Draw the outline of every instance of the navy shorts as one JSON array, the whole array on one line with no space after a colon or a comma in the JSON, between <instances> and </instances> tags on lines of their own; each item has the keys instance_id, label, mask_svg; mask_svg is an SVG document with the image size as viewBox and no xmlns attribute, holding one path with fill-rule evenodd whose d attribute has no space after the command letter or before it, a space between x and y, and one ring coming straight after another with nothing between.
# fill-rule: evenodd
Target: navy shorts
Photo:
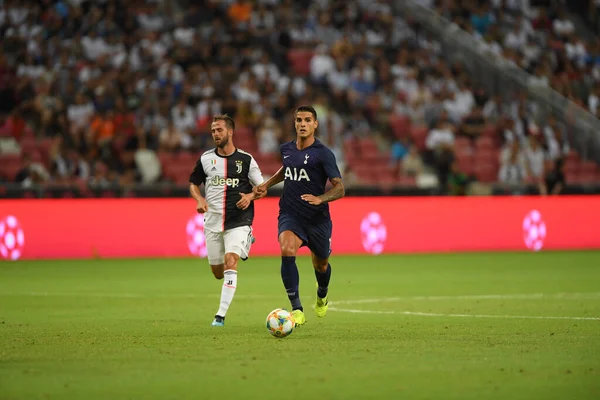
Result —
<instances>
[{"instance_id":1,"label":"navy shorts","mask_svg":"<svg viewBox=\"0 0 600 400\"><path fill-rule=\"evenodd\" d=\"M278 236L285 231L291 231L299 237L302 241L302 246L306 246L318 257L323 259L330 258L331 250L332 223L331 219L326 219L318 223L314 223L289 214L280 214L278 218Z\"/></svg>"}]
</instances>

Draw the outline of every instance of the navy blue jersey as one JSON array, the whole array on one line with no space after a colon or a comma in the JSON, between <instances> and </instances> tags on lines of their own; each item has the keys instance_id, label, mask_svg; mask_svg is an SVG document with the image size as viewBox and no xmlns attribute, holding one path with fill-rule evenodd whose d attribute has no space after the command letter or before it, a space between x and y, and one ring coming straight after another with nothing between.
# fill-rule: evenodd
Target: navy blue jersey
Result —
<instances>
[{"instance_id":1,"label":"navy blue jersey","mask_svg":"<svg viewBox=\"0 0 600 400\"><path fill-rule=\"evenodd\" d=\"M301 195L308 194L318 196L324 194L327 181L334 178L342 178L333 152L318 140L308 147L298 151L295 140L281 145L280 149L285 176L283 191L279 202L280 214L288 214L300 217L304 220L317 220L329 218L329 205L326 203L315 206L301 199Z\"/></svg>"}]
</instances>

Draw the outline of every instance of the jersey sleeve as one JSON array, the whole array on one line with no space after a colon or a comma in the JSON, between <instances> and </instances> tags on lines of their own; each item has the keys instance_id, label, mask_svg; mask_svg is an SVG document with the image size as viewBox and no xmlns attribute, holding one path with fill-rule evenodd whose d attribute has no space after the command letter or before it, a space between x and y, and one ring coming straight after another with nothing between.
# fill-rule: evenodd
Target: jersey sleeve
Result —
<instances>
[{"instance_id":1,"label":"jersey sleeve","mask_svg":"<svg viewBox=\"0 0 600 400\"><path fill-rule=\"evenodd\" d=\"M263 179L262 173L255 159L252 156L249 168L248 176L250 181L253 186L261 185L264 181L264 177Z\"/></svg>"},{"instance_id":2,"label":"jersey sleeve","mask_svg":"<svg viewBox=\"0 0 600 400\"><path fill-rule=\"evenodd\" d=\"M334 154L331 150L327 149L324 151L324 155L322 163L326 175L329 180L335 178L341 178L341 174L337 165L336 159Z\"/></svg>"},{"instance_id":3,"label":"jersey sleeve","mask_svg":"<svg viewBox=\"0 0 600 400\"><path fill-rule=\"evenodd\" d=\"M190 182L198 186L206 182L206 174L203 167L202 162L200 157L197 162L190 176L189 181Z\"/></svg>"}]
</instances>

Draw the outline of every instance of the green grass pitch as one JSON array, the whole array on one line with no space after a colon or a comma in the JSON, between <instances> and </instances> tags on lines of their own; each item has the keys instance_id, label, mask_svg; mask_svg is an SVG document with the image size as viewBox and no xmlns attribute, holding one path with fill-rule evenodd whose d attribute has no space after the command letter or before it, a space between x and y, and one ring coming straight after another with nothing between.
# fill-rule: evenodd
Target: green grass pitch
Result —
<instances>
[{"instance_id":1,"label":"green grass pitch","mask_svg":"<svg viewBox=\"0 0 600 400\"><path fill-rule=\"evenodd\" d=\"M298 259L301 276L300 290L308 321L283 340L269 336L264 322L269 310L289 306L279 275L279 258L253 258L240 264L238 289L223 329L209 326L218 306L221 284L212 277L206 260L185 259L6 262L0 264L0 399L320 399L600 399L600 252L551 252L543 253L491 253L434 255L332 257L331 308L326 318L317 319L311 310L315 297L315 278L307 256Z\"/></svg>"}]
</instances>

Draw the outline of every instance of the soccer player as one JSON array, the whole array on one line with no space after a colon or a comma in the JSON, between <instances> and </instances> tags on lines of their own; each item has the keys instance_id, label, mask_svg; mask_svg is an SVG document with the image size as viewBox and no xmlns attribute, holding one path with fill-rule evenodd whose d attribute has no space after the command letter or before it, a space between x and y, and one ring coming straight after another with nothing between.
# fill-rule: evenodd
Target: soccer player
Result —
<instances>
[{"instance_id":1,"label":"soccer player","mask_svg":"<svg viewBox=\"0 0 600 400\"><path fill-rule=\"evenodd\" d=\"M197 201L196 212L204 214L204 230L209 264L216 279L224 279L221 292L220 305L211 326L224 326L225 317L232 301L237 287L237 267L239 259L247 260L254 239L251 226L254 218L253 187L264 182L258 165L251 155L235 147L232 138L235 127L233 119L227 115L219 115L212 118L211 131L216 147L203 153L197 162L190 177L190 194ZM201 183L205 185L206 199L202 195L199 187Z\"/></svg>"},{"instance_id":2,"label":"soccer player","mask_svg":"<svg viewBox=\"0 0 600 400\"><path fill-rule=\"evenodd\" d=\"M344 197L345 191L340 172L334 155L331 150L314 137L318 125L317 114L313 106L301 106L294 111L296 139L280 146L283 167L267 181L254 188L255 200L264 197L271 186L283 181L283 191L279 202L278 235L281 252L281 272L282 280L292 307L292 312L296 325L303 325L306 321L299 294L299 275L296 263L296 254L300 247L306 246L310 249L317 282L317 295L315 310L317 317L324 317L328 307L328 290L331 274L330 264L332 224L328 203ZM327 179L331 182L332 188L325 193Z\"/></svg>"}]
</instances>

